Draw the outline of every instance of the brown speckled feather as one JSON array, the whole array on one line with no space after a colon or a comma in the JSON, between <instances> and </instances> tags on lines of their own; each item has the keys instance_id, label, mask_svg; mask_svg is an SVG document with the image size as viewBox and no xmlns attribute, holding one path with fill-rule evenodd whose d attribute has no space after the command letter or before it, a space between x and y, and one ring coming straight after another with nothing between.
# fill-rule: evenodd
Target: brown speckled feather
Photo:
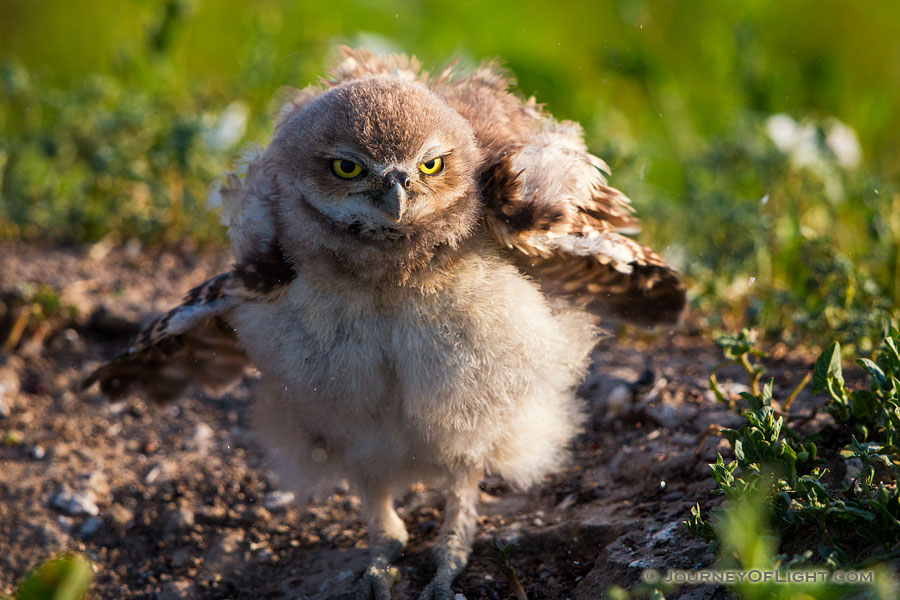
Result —
<instances>
[{"instance_id":1,"label":"brown speckled feather","mask_svg":"<svg viewBox=\"0 0 900 600\"><path fill-rule=\"evenodd\" d=\"M167 402L181 396L192 382L197 382L211 393L222 393L240 381L250 362L239 347L234 331L227 321L230 311L241 302L276 294L293 276L284 276L291 269L277 257L261 257L257 263L236 265L233 270L214 277L194 288L187 294L183 303L155 319L139 333L132 346L93 372L83 383L84 389L99 381L103 393L112 398L120 398L134 391L140 391L154 401Z\"/></svg>"}]
</instances>

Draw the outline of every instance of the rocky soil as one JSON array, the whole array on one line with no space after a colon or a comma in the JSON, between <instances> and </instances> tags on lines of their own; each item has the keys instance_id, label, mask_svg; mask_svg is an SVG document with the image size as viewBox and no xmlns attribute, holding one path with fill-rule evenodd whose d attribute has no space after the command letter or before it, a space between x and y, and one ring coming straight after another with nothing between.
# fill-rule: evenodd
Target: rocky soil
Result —
<instances>
[{"instance_id":1,"label":"rocky soil","mask_svg":"<svg viewBox=\"0 0 900 600\"><path fill-rule=\"evenodd\" d=\"M62 304L78 310L46 320L30 319L13 349L0 350L0 594L9 594L30 567L61 551L82 551L96 570L92 598L339 598L346 595L366 561L366 538L353 491L340 486L327 496L308 499L281 489L248 428L249 408L257 382L252 376L224 398L209 398L198 392L172 406L149 405L136 398L110 404L95 390L78 389L85 373L125 346L143 321L177 303L186 290L229 266L228 252L184 248L147 253L134 244L113 248L101 244L88 248L44 248L22 245L0 245L0 291L43 283L59 291ZM713 484L707 464L729 449L715 431L740 421L710 397L705 378L721 357L714 346L700 337L628 330L604 339L596 349L594 366L579 392L594 415L589 429L575 441L571 466L528 492L512 491L501 480L489 479L482 485L479 534L470 565L454 586L466 599L512 597L510 583L499 566L497 545L515 544L509 559L529 598L599 598L609 585L634 586L645 567L696 569L715 557L681 525L695 501L709 509ZM416 486L403 496L398 507L411 533L411 544L398 565L402 578L394 589L396 598L413 598L431 576L430 550L441 518L441 498L431 489ZM810 366L785 359L769 365L781 384L790 388ZM725 598L724 590L695 586L677 591L672 597ZM16 295L7 295L6 313L0 312L0 342L10 333ZM739 372L724 370L719 381L741 380Z\"/></svg>"}]
</instances>

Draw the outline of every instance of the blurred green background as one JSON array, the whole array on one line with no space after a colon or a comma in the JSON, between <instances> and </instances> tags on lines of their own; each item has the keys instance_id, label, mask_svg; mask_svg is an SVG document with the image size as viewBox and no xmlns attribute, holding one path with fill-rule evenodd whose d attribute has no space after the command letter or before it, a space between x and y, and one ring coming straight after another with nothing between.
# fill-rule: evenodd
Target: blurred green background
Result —
<instances>
[{"instance_id":1,"label":"blurred green background","mask_svg":"<svg viewBox=\"0 0 900 600\"><path fill-rule=\"evenodd\" d=\"M0 238L74 243L136 237L148 244L172 243L186 237L217 244L224 234L203 204L207 185L227 168L245 142L266 143L270 97L282 86L312 84L340 43L416 54L428 68L460 56L467 65L498 56L517 78L522 95L535 95L555 115L583 124L590 147L613 167L612 183L631 196L645 226L641 237L683 270L690 281L695 323L710 330L755 325L772 339L822 346L835 337L869 347L885 314L897 314L900 292L900 7L894 2L633 1L581 2L279 2L271 0L98 0L94 1L2 0L0 14Z\"/></svg>"}]
</instances>

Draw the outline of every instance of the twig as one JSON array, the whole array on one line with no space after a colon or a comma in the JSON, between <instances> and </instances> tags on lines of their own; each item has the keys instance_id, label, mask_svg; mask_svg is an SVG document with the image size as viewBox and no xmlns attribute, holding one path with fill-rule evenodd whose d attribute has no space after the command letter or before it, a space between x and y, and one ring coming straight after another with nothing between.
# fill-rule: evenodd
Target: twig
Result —
<instances>
[{"instance_id":1,"label":"twig","mask_svg":"<svg viewBox=\"0 0 900 600\"><path fill-rule=\"evenodd\" d=\"M808 384L812 377L812 372L808 372L798 386L794 389L786 399L783 404L783 408L786 413L789 410L790 406L805 386Z\"/></svg>"}]
</instances>

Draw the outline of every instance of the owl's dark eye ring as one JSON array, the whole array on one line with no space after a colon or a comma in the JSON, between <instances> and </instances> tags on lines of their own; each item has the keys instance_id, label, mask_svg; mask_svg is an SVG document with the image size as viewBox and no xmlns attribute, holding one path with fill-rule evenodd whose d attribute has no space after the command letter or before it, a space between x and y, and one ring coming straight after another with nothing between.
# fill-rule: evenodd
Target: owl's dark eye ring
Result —
<instances>
[{"instance_id":1,"label":"owl's dark eye ring","mask_svg":"<svg viewBox=\"0 0 900 600\"><path fill-rule=\"evenodd\" d=\"M364 170L362 166L350 160L337 158L330 161L331 171L337 176L343 179L352 179L361 175Z\"/></svg>"},{"instance_id":2,"label":"owl's dark eye ring","mask_svg":"<svg viewBox=\"0 0 900 600\"><path fill-rule=\"evenodd\" d=\"M428 161L421 163L418 168L423 173L427 175L436 175L443 171L444 165L443 157L436 157Z\"/></svg>"}]
</instances>

